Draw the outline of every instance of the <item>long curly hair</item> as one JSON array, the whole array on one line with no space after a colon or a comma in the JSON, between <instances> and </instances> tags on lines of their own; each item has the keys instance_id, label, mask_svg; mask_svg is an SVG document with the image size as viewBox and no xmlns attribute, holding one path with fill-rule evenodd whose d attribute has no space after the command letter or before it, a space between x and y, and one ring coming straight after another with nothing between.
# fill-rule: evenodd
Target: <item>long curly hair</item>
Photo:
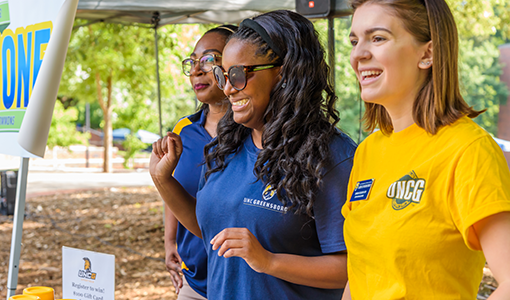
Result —
<instances>
[{"instance_id":1,"label":"long curly hair","mask_svg":"<svg viewBox=\"0 0 510 300\"><path fill-rule=\"evenodd\" d=\"M260 15L252 19L265 29L271 39L283 53L284 57L279 57L252 28L242 27L229 38L252 44L258 48L256 55L267 57L268 61L282 63L280 73L281 79L272 89L269 103L264 115L265 124L262 136L262 149L259 153L254 168L255 177L274 188L281 202L297 214L306 214L313 218L313 204L324 175L324 170L329 158L329 146L333 136L339 133L335 127L339 120L339 115L335 108L336 97L330 82L330 69L325 60L325 51L311 22L299 14L289 11L279 10ZM205 159L207 167L206 178L211 174L225 169L231 156L239 150L245 139L250 137L252 130L234 122L231 107L217 126L218 137L205 147Z\"/></svg>"}]
</instances>

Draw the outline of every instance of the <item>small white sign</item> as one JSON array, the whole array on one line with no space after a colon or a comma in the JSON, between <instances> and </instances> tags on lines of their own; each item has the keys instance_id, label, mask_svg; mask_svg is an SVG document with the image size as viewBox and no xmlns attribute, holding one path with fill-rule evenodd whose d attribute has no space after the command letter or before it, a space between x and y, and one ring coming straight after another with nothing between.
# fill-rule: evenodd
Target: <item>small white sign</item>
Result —
<instances>
[{"instance_id":1,"label":"small white sign","mask_svg":"<svg viewBox=\"0 0 510 300\"><path fill-rule=\"evenodd\" d=\"M115 292L115 256L113 255L78 249L66 247L62 247L62 269L63 271L62 278L63 298L82 300L113 300Z\"/></svg>"}]
</instances>

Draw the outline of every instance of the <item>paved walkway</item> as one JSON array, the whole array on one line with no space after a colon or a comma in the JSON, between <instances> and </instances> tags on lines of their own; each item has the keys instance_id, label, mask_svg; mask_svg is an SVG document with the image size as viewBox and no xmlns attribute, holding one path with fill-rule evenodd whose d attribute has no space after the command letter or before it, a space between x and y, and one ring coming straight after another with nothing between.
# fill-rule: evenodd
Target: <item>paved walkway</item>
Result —
<instances>
[{"instance_id":1,"label":"paved walkway","mask_svg":"<svg viewBox=\"0 0 510 300\"><path fill-rule=\"evenodd\" d=\"M154 185L150 176L147 170L139 171L116 173L77 172L49 172L29 171L27 179L27 196L31 196L70 191L91 189L109 187L148 186Z\"/></svg>"}]
</instances>

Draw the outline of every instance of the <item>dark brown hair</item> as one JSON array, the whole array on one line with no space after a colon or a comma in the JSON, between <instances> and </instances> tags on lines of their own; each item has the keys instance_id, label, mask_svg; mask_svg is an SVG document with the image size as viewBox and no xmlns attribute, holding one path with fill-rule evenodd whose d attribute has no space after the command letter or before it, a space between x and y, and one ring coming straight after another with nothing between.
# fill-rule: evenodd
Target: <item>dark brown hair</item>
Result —
<instances>
[{"instance_id":1,"label":"dark brown hair","mask_svg":"<svg viewBox=\"0 0 510 300\"><path fill-rule=\"evenodd\" d=\"M444 0L353 0L351 4L354 11L364 4L377 4L386 7L400 19L405 29L420 43L426 43L432 40L433 50L433 61L427 77L419 91L413 105L413 116L415 123L433 135L443 126L451 124L460 118L466 115L472 119L486 110L476 111L465 102L460 93L458 73L458 37L456 25L452 13ZM372 131L378 126L384 134L392 133L393 128L390 116L382 105L371 103L365 103L366 110L363 118L366 131Z\"/></svg>"}]
</instances>

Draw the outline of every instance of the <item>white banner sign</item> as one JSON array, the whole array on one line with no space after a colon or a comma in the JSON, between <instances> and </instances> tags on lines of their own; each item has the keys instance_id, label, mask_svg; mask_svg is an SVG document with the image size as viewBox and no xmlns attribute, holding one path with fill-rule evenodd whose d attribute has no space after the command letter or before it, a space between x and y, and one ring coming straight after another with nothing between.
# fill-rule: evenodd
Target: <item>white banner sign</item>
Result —
<instances>
[{"instance_id":1,"label":"white banner sign","mask_svg":"<svg viewBox=\"0 0 510 300\"><path fill-rule=\"evenodd\" d=\"M0 153L16 156L27 157L44 156L48 134L56 98L77 6L79 0L0 0Z\"/></svg>"},{"instance_id":2,"label":"white banner sign","mask_svg":"<svg viewBox=\"0 0 510 300\"><path fill-rule=\"evenodd\" d=\"M81 300L113 300L115 295L115 256L107 254L66 247L62 247L62 260L63 258L62 268L63 272L62 277L63 298Z\"/></svg>"}]
</instances>

